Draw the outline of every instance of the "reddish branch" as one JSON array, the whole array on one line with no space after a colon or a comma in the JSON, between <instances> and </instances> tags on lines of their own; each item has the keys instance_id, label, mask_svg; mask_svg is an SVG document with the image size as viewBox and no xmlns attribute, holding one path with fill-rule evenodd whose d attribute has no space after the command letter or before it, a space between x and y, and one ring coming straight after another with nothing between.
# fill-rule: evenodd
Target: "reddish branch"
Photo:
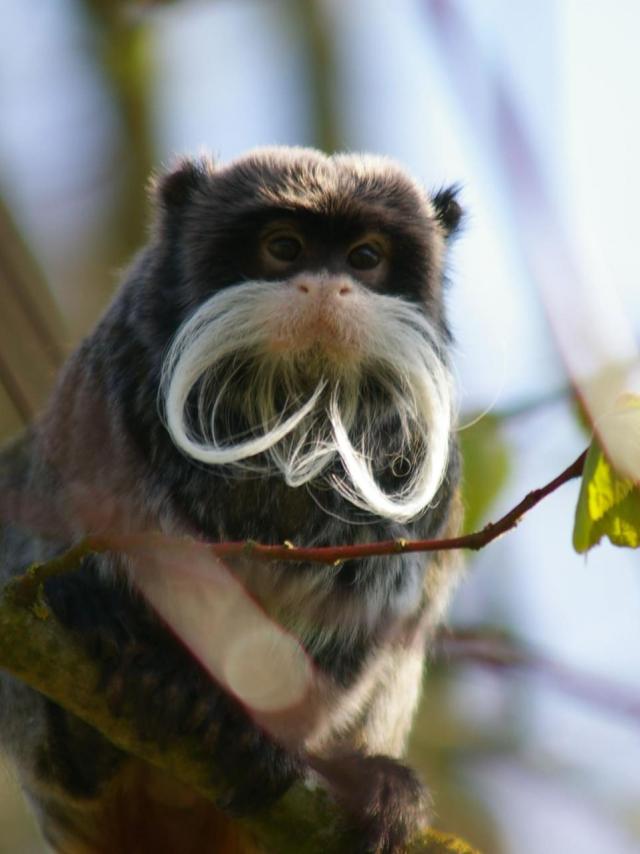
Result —
<instances>
[{"instance_id":1,"label":"reddish branch","mask_svg":"<svg viewBox=\"0 0 640 854\"><path fill-rule=\"evenodd\" d=\"M523 515L566 482L581 476L587 453L586 449L577 459L560 474L544 486L530 492L512 509L496 522L487 524L481 531L450 538L418 540L391 540L364 544L335 547L299 548L292 545L266 545L250 542L231 542L211 544L211 548L218 557L224 558L245 554L264 560L280 560L329 563L370 556L414 552L424 552L460 549L479 550L508 531L516 527Z\"/></svg>"},{"instance_id":2,"label":"reddish branch","mask_svg":"<svg viewBox=\"0 0 640 854\"><path fill-rule=\"evenodd\" d=\"M461 549L479 550L508 531L516 527L523 515L563 484L581 475L587 452L586 450L560 474L544 486L528 493L519 503L496 522L487 524L481 531L450 538L418 540L392 540L356 545L308 548L286 543L282 545L268 545L250 541L201 544L220 558L247 555L259 560L328 563L337 563L347 560L383 555L414 552L428 552ZM132 535L103 534L89 536L60 556L44 564L36 566L12 582L10 595L23 602L34 600L44 578L65 573L78 567L82 558L91 553L109 551L127 553L143 550L152 544L157 534L144 533Z\"/></svg>"}]
</instances>

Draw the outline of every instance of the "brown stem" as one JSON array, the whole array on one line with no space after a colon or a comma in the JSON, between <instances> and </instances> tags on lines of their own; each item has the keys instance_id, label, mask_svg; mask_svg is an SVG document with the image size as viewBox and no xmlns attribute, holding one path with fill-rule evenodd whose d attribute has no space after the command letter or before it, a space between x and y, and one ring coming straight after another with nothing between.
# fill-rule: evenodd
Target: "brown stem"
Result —
<instances>
[{"instance_id":1,"label":"brown stem","mask_svg":"<svg viewBox=\"0 0 640 854\"><path fill-rule=\"evenodd\" d=\"M482 530L469 534L450 538L418 540L391 540L365 544L336 547L298 548L291 545L264 545L251 542L231 542L211 544L210 548L220 558L249 554L254 558L264 560L295 561L329 563L351 559L380 555L415 552L425 552L461 549L479 550L506 532L516 527L523 515L566 482L581 475L587 453L586 449L577 459L560 474L544 486L528 493L518 504L495 523L489 523Z\"/></svg>"},{"instance_id":2,"label":"brown stem","mask_svg":"<svg viewBox=\"0 0 640 854\"><path fill-rule=\"evenodd\" d=\"M275 561L312 562L329 564L368 557L402 553L442 551L460 549L479 550L508 531L516 527L523 515L563 484L581 475L587 453L586 449L572 464L546 485L530 492L512 509L494 523L489 523L480 531L451 538L416 540L392 540L356 545L308 548L295 546L289 543L282 545L268 545L250 541L201 544L221 559L246 555L266 562ZM46 577L63 574L77 568L82 558L89 553L110 551L124 553L145 549L158 534L142 533L129 535L105 534L88 536L68 551L48 563L34 566L26 573L7 584L7 594L23 605L35 600L40 585Z\"/></svg>"}]
</instances>

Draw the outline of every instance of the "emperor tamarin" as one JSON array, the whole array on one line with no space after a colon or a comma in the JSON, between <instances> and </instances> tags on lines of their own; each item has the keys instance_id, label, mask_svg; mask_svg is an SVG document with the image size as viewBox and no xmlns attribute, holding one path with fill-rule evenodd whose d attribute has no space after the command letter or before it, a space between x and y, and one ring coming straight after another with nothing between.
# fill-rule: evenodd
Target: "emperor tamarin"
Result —
<instances>
[{"instance_id":1,"label":"emperor tamarin","mask_svg":"<svg viewBox=\"0 0 640 854\"><path fill-rule=\"evenodd\" d=\"M204 158L184 161L154 183L155 221L148 243L132 263L110 308L67 363L46 409L24 438L4 454L1 472L5 514L0 543L0 564L5 580L34 561L48 559L90 531L152 532L172 538L173 571L189 573L190 549L175 551L176 538L317 546L432 537L457 531L458 457L443 289L447 245L462 216L453 189L428 194L388 159L350 154L327 156L311 149L261 149L223 166ZM316 707L295 720L281 709L278 726L268 726L229 682L213 677L157 615L136 583L136 563L112 553L86 557L79 571L48 580L44 594L51 611L97 660L108 700L134 717L145 736L166 742L178 734L195 735L229 783L219 805L229 812L256 809L278 797L298 776L318 772L358 828L358 844L367 851L395 851L424 814L425 794L414 774L400 763L418 696L425 649L446 605L456 571L449 557L404 554L345 561L335 565L252 561L249 552L225 568L267 618L296 640L311 666ZM117 750L90 726L7 675L0 682L1 737L53 849L66 852L196 852L232 850L220 810Z\"/></svg>"}]
</instances>

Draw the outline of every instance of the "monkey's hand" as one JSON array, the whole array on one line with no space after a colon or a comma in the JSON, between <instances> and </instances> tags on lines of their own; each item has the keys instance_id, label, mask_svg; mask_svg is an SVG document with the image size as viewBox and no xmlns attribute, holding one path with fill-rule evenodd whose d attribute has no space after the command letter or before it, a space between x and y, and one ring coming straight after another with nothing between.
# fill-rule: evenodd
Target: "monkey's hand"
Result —
<instances>
[{"instance_id":1,"label":"monkey's hand","mask_svg":"<svg viewBox=\"0 0 640 854\"><path fill-rule=\"evenodd\" d=\"M358 753L352 753L327 759L310 757L311 767L324 777L336 797L351 818L356 831L354 835L353 850L359 854L396 854L404 849L404 845L413 834L426 824L430 800L426 790L414 772L396 760L382 755L368 756Z\"/></svg>"},{"instance_id":2,"label":"monkey's hand","mask_svg":"<svg viewBox=\"0 0 640 854\"><path fill-rule=\"evenodd\" d=\"M141 737L164 745L176 738L190 738L196 749L211 757L213 782L222 789L218 805L227 811L238 814L260 808L277 799L302 772L303 764L298 757L278 745L254 723L238 703L218 686L124 578L105 565L107 556L90 556L84 560L79 571L46 580L45 594L51 609L61 624L74 633L98 664L101 675L101 686L113 711L126 716L135 723Z\"/></svg>"}]
</instances>

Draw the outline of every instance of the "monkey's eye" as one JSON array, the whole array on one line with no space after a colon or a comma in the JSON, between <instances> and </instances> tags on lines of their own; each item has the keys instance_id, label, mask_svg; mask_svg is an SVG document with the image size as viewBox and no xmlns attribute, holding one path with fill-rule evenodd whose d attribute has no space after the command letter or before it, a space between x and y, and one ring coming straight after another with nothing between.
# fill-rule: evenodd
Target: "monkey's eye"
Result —
<instances>
[{"instance_id":1,"label":"monkey's eye","mask_svg":"<svg viewBox=\"0 0 640 854\"><path fill-rule=\"evenodd\" d=\"M369 243L364 243L357 246L350 251L348 255L348 262L353 268L360 271L364 271L373 269L379 265L382 259L381 253L376 247Z\"/></svg>"},{"instance_id":2,"label":"monkey's eye","mask_svg":"<svg viewBox=\"0 0 640 854\"><path fill-rule=\"evenodd\" d=\"M302 243L298 238L292 235L278 235L273 237L266 242L266 248L269 254L275 259L281 262L291 263L298 258L302 250Z\"/></svg>"}]
</instances>

